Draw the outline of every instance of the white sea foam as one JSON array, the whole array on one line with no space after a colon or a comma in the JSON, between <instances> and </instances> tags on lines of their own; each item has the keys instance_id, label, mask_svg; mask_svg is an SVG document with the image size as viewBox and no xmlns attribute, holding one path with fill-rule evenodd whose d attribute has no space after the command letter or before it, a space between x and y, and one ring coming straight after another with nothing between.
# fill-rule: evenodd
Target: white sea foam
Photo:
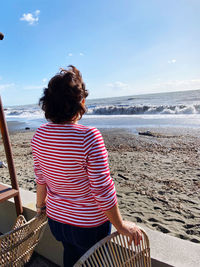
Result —
<instances>
[{"instance_id":1,"label":"white sea foam","mask_svg":"<svg viewBox=\"0 0 200 267\"><path fill-rule=\"evenodd\" d=\"M10 108L4 111L5 115L8 118L12 118L10 117L15 118L42 118L44 117L43 113L39 108L36 110L17 109L17 108Z\"/></svg>"},{"instance_id":2,"label":"white sea foam","mask_svg":"<svg viewBox=\"0 0 200 267\"><path fill-rule=\"evenodd\" d=\"M147 115L151 114L154 115L161 114L159 115L169 114L173 115L178 114L200 114L200 105L191 105L169 106L162 106L164 105L156 106L149 106L145 105L145 106L140 105L132 106L122 106L114 105L110 106L109 105L105 106L99 106L90 108L89 106L87 114L89 116L93 116L106 115L104 116L113 115ZM6 110L5 109L5 113L6 117L21 118L42 118L44 117L43 112L39 109L40 108L31 110L16 108L10 108Z\"/></svg>"},{"instance_id":3,"label":"white sea foam","mask_svg":"<svg viewBox=\"0 0 200 267\"><path fill-rule=\"evenodd\" d=\"M200 114L200 105L181 105L173 106L157 105L159 106L143 105L125 106L119 105L108 105L104 106L100 106L89 108L87 114L90 115L130 115L151 114Z\"/></svg>"}]
</instances>

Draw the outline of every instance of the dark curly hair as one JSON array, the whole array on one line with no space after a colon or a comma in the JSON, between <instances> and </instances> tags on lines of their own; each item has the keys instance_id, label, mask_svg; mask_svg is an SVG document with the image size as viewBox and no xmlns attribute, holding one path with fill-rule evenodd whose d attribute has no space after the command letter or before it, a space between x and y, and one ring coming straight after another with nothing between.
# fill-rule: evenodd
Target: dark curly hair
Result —
<instances>
[{"instance_id":1,"label":"dark curly hair","mask_svg":"<svg viewBox=\"0 0 200 267\"><path fill-rule=\"evenodd\" d=\"M82 118L82 115L86 112L86 108L82 101L84 99L88 96L88 92L85 87L81 74L78 69L71 65L70 65L68 69L61 69L60 73L51 78L48 84L48 87L44 89L43 96L39 99L39 104L44 112L46 119L51 121L54 123L63 123L72 121L78 118L78 119Z\"/></svg>"}]
</instances>

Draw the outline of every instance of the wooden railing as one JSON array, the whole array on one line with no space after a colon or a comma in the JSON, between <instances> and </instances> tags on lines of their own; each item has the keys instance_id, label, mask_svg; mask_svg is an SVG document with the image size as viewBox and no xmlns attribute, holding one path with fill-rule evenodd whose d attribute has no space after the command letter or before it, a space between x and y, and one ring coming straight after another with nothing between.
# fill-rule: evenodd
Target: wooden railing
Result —
<instances>
[{"instance_id":1,"label":"wooden railing","mask_svg":"<svg viewBox=\"0 0 200 267\"><path fill-rule=\"evenodd\" d=\"M15 204L17 216L23 213L23 210L19 191L19 187L17 181L13 158L12 154L11 145L8 132L7 124L5 118L2 102L0 96L0 128L4 147L6 155L9 172L11 181L11 188L0 184L0 203L10 198L14 197Z\"/></svg>"}]
</instances>

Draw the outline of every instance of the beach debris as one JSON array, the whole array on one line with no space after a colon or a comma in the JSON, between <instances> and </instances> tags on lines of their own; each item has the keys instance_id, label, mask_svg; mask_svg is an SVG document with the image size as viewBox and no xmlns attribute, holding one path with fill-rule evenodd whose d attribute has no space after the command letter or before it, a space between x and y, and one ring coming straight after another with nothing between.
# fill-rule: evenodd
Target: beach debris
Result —
<instances>
[{"instance_id":1,"label":"beach debris","mask_svg":"<svg viewBox=\"0 0 200 267\"><path fill-rule=\"evenodd\" d=\"M7 164L5 162L1 161L0 162L0 168L5 168L3 167L7 168Z\"/></svg>"},{"instance_id":2,"label":"beach debris","mask_svg":"<svg viewBox=\"0 0 200 267\"><path fill-rule=\"evenodd\" d=\"M119 174L117 175L125 180L129 180L130 179L126 177L123 175Z\"/></svg>"},{"instance_id":3,"label":"beach debris","mask_svg":"<svg viewBox=\"0 0 200 267\"><path fill-rule=\"evenodd\" d=\"M152 137L157 137L157 135L148 130L144 132L138 132L139 135L151 136Z\"/></svg>"},{"instance_id":4,"label":"beach debris","mask_svg":"<svg viewBox=\"0 0 200 267\"><path fill-rule=\"evenodd\" d=\"M158 133L154 133L148 130L149 131L142 132L138 132L139 135L144 135L154 137L161 138L159 137L167 138L172 137L174 136L170 136Z\"/></svg>"},{"instance_id":5,"label":"beach debris","mask_svg":"<svg viewBox=\"0 0 200 267\"><path fill-rule=\"evenodd\" d=\"M138 134L141 135L153 137L160 138L177 138L182 136L176 135L168 135L161 133L152 132L148 130L146 131L139 131Z\"/></svg>"}]
</instances>

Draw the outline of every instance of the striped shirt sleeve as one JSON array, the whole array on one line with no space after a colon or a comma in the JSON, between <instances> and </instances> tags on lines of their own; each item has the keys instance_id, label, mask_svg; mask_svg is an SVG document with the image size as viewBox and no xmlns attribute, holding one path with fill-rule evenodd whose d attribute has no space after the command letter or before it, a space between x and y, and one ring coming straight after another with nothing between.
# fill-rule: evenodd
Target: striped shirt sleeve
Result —
<instances>
[{"instance_id":1,"label":"striped shirt sleeve","mask_svg":"<svg viewBox=\"0 0 200 267\"><path fill-rule=\"evenodd\" d=\"M116 193L114 183L111 177L108 162L108 154L106 149L104 143L101 133L95 128L90 128L88 132L86 133L85 138L85 153L87 165L87 172L89 180L90 185L90 189L96 201L100 208L104 211L108 210L115 206L117 203Z\"/></svg>"},{"instance_id":2,"label":"striped shirt sleeve","mask_svg":"<svg viewBox=\"0 0 200 267\"><path fill-rule=\"evenodd\" d=\"M46 184L45 180L43 176L39 161L38 162L37 156L37 152L36 152L34 143L35 143L34 141L36 134L35 134L31 142L32 150L34 165L34 171L37 184Z\"/></svg>"}]
</instances>

